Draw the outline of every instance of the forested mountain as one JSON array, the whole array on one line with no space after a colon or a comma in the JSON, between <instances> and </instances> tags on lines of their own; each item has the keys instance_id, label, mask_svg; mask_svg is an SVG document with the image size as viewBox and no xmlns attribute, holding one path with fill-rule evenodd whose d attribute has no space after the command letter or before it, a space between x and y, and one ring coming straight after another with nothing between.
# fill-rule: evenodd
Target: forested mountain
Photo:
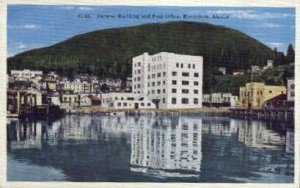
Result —
<instances>
[{"instance_id":1,"label":"forested mountain","mask_svg":"<svg viewBox=\"0 0 300 188\"><path fill-rule=\"evenodd\" d=\"M167 23L155 23L123 28L118 28L102 30L78 35L52 46L28 51L17 55L8 59L8 69L21 69L25 68L36 69L41 69L46 72L52 70L56 71L62 74L72 75L76 73L92 73L101 77L125 77L131 75L131 58L145 52L152 54L163 51L166 52L172 52L181 54L200 55L204 56L205 67L208 68L212 66L225 66L229 72L234 69L245 68L249 68L251 64L264 65L267 59L272 58L274 54L273 50L256 40L247 35L235 30L221 26L195 22L169 22Z\"/></svg>"}]
</instances>

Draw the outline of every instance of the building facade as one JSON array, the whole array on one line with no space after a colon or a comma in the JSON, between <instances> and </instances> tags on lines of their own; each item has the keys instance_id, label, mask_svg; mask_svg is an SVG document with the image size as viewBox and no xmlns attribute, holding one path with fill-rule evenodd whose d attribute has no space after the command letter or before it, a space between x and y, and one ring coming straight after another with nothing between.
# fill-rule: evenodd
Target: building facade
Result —
<instances>
[{"instance_id":1,"label":"building facade","mask_svg":"<svg viewBox=\"0 0 300 188\"><path fill-rule=\"evenodd\" d=\"M43 72L41 71L37 71L25 69L23 70L11 70L11 76L15 78L17 80L28 80L34 77L38 76L42 76L43 74Z\"/></svg>"},{"instance_id":2,"label":"building facade","mask_svg":"<svg viewBox=\"0 0 300 188\"><path fill-rule=\"evenodd\" d=\"M238 96L235 96L230 93L214 93L210 94L204 94L203 97L203 106L212 107L235 107L238 103Z\"/></svg>"},{"instance_id":3,"label":"building facade","mask_svg":"<svg viewBox=\"0 0 300 188\"><path fill-rule=\"evenodd\" d=\"M104 107L112 108L117 109L154 109L155 107L154 103L148 98L146 97L144 97L138 94L132 93L125 93L111 92L113 93L109 93L101 94L101 101L102 99L101 105Z\"/></svg>"},{"instance_id":4,"label":"building facade","mask_svg":"<svg viewBox=\"0 0 300 188\"><path fill-rule=\"evenodd\" d=\"M293 79L288 79L287 84L287 100L290 101L294 101L295 93L295 80Z\"/></svg>"},{"instance_id":5,"label":"building facade","mask_svg":"<svg viewBox=\"0 0 300 188\"><path fill-rule=\"evenodd\" d=\"M147 53L134 57L132 64L133 93L142 95L147 97L156 104L156 108L168 109L185 108L202 108L202 92L203 58L202 56L196 56L175 54L173 53L162 52L157 54L151 55Z\"/></svg>"},{"instance_id":6,"label":"building facade","mask_svg":"<svg viewBox=\"0 0 300 188\"><path fill-rule=\"evenodd\" d=\"M240 87L240 98L239 107L244 108L262 108L264 102L270 99L282 94L286 94L286 87L284 86L274 86L266 85L263 83L252 82L254 83L246 83L245 87Z\"/></svg>"}]
</instances>

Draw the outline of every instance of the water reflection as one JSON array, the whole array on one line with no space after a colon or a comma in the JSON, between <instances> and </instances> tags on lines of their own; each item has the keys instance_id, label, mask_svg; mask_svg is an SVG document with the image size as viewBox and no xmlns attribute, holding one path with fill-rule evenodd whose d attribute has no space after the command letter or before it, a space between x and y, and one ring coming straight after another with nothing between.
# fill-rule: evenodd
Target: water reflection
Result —
<instances>
[{"instance_id":1,"label":"water reflection","mask_svg":"<svg viewBox=\"0 0 300 188\"><path fill-rule=\"evenodd\" d=\"M292 182L294 173L294 130L281 123L230 119L226 117L172 116L149 116L129 117L123 116L117 117L84 115L80 116L71 115L52 122L28 120L9 119L7 127L8 149L8 155L15 161L26 161L33 166L47 166L59 169L64 173L64 179L72 181L155 181L214 182ZM34 179L39 179L43 181L43 176ZM8 167L14 168L12 164ZM8 179L17 180L12 177Z\"/></svg>"},{"instance_id":2,"label":"water reflection","mask_svg":"<svg viewBox=\"0 0 300 188\"><path fill-rule=\"evenodd\" d=\"M139 118L136 122L132 130L131 139L131 158L130 162L132 166L130 171L139 172L148 175L160 177L188 177L199 176L200 169L201 165L202 153L201 149L202 131L201 127L202 123L201 119L193 118L181 118L177 117L173 118L163 117L158 118L149 117L145 118Z\"/></svg>"}]
</instances>

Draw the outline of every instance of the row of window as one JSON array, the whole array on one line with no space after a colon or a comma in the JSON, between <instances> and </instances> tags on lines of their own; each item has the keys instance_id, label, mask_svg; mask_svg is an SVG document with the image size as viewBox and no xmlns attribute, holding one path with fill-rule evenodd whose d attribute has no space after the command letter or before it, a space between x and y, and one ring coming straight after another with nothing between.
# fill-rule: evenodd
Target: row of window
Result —
<instances>
[{"instance_id":1,"label":"row of window","mask_svg":"<svg viewBox=\"0 0 300 188\"><path fill-rule=\"evenodd\" d=\"M181 100L181 104L192 104L192 103L189 102L192 102L192 101L189 101L189 98L182 98ZM199 104L199 99L198 98L194 98L193 100L193 105L194 104ZM172 98L171 100L172 104L177 104L177 98Z\"/></svg>"},{"instance_id":2,"label":"row of window","mask_svg":"<svg viewBox=\"0 0 300 188\"><path fill-rule=\"evenodd\" d=\"M185 94L189 94L190 92L190 90L188 89L184 89L180 90L183 91L180 93ZM157 94L161 94L161 91L164 95L166 90L165 89L159 90L161 89L157 89ZM195 89L193 90L193 94L199 94L199 90ZM177 93L177 89L174 89L173 87L172 92L173 93ZM155 94L155 90L151 90L151 94ZM150 90L149 89L148 94L150 94Z\"/></svg>"},{"instance_id":3,"label":"row of window","mask_svg":"<svg viewBox=\"0 0 300 188\"><path fill-rule=\"evenodd\" d=\"M191 68L195 69L196 67L196 65L194 64L188 64L180 63L176 63L176 67L179 68Z\"/></svg>"},{"instance_id":4,"label":"row of window","mask_svg":"<svg viewBox=\"0 0 300 188\"><path fill-rule=\"evenodd\" d=\"M167 83L164 81L160 82L162 81L157 81L156 83L154 82L148 83L148 87L153 86L160 86L161 84L164 85ZM185 86L189 85L189 81L182 81L182 85L186 85ZM136 89L137 88L141 88L141 85L139 84L135 85L132 86ZM177 81L176 80L172 80L172 85L177 85ZM194 81L194 86L199 86L199 82L198 81Z\"/></svg>"},{"instance_id":5,"label":"row of window","mask_svg":"<svg viewBox=\"0 0 300 188\"><path fill-rule=\"evenodd\" d=\"M123 105L125 107L126 107L131 105L126 102L120 103L122 102L118 102L117 105L119 107L121 107ZM151 107L151 103L140 103L140 107L141 105L143 107L147 105L149 107Z\"/></svg>"},{"instance_id":6,"label":"row of window","mask_svg":"<svg viewBox=\"0 0 300 188\"><path fill-rule=\"evenodd\" d=\"M190 73L188 72L182 72L182 76L185 77L189 77L190 75ZM173 71L172 74L172 76L177 76L177 72L175 71ZM199 73L194 73L194 77L199 77Z\"/></svg>"},{"instance_id":7,"label":"row of window","mask_svg":"<svg viewBox=\"0 0 300 188\"><path fill-rule=\"evenodd\" d=\"M189 85L189 81L184 81L186 80L182 81L182 85ZM176 80L172 80L172 85L177 85L177 81ZM198 86L199 84L199 82L198 81L194 81L194 86Z\"/></svg>"}]
</instances>

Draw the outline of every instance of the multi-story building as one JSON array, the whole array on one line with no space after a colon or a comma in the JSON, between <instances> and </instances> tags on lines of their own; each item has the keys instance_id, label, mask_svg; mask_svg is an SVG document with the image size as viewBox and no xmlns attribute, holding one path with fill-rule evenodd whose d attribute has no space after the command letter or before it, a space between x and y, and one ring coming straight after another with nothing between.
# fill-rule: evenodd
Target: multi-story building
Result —
<instances>
[{"instance_id":1,"label":"multi-story building","mask_svg":"<svg viewBox=\"0 0 300 188\"><path fill-rule=\"evenodd\" d=\"M240 99L239 106L242 108L262 108L264 102L279 95L287 93L286 92L286 87L284 86L274 86L266 85L263 83L251 82L253 83L246 83L245 87L240 87Z\"/></svg>"},{"instance_id":2,"label":"multi-story building","mask_svg":"<svg viewBox=\"0 0 300 188\"><path fill-rule=\"evenodd\" d=\"M62 85L63 90L73 91L75 93L80 93L78 94L85 93L93 93L94 91L93 85L92 83L84 82L63 82L63 87Z\"/></svg>"},{"instance_id":3,"label":"multi-story building","mask_svg":"<svg viewBox=\"0 0 300 188\"><path fill-rule=\"evenodd\" d=\"M11 70L11 76L15 78L17 80L28 80L34 77L38 76L42 76L43 74L43 72L41 71L37 71L25 69L23 70Z\"/></svg>"},{"instance_id":4,"label":"multi-story building","mask_svg":"<svg viewBox=\"0 0 300 188\"><path fill-rule=\"evenodd\" d=\"M293 79L288 79L287 84L287 100L290 101L294 101L295 93L295 80Z\"/></svg>"},{"instance_id":5,"label":"multi-story building","mask_svg":"<svg viewBox=\"0 0 300 188\"><path fill-rule=\"evenodd\" d=\"M202 86L203 64L203 57L201 56L181 55L172 53L162 52L157 54L151 55L147 53L134 57L132 67L133 89L133 93L140 94L149 97L149 99L155 102L157 108L169 109L184 108L202 108Z\"/></svg>"}]
</instances>

